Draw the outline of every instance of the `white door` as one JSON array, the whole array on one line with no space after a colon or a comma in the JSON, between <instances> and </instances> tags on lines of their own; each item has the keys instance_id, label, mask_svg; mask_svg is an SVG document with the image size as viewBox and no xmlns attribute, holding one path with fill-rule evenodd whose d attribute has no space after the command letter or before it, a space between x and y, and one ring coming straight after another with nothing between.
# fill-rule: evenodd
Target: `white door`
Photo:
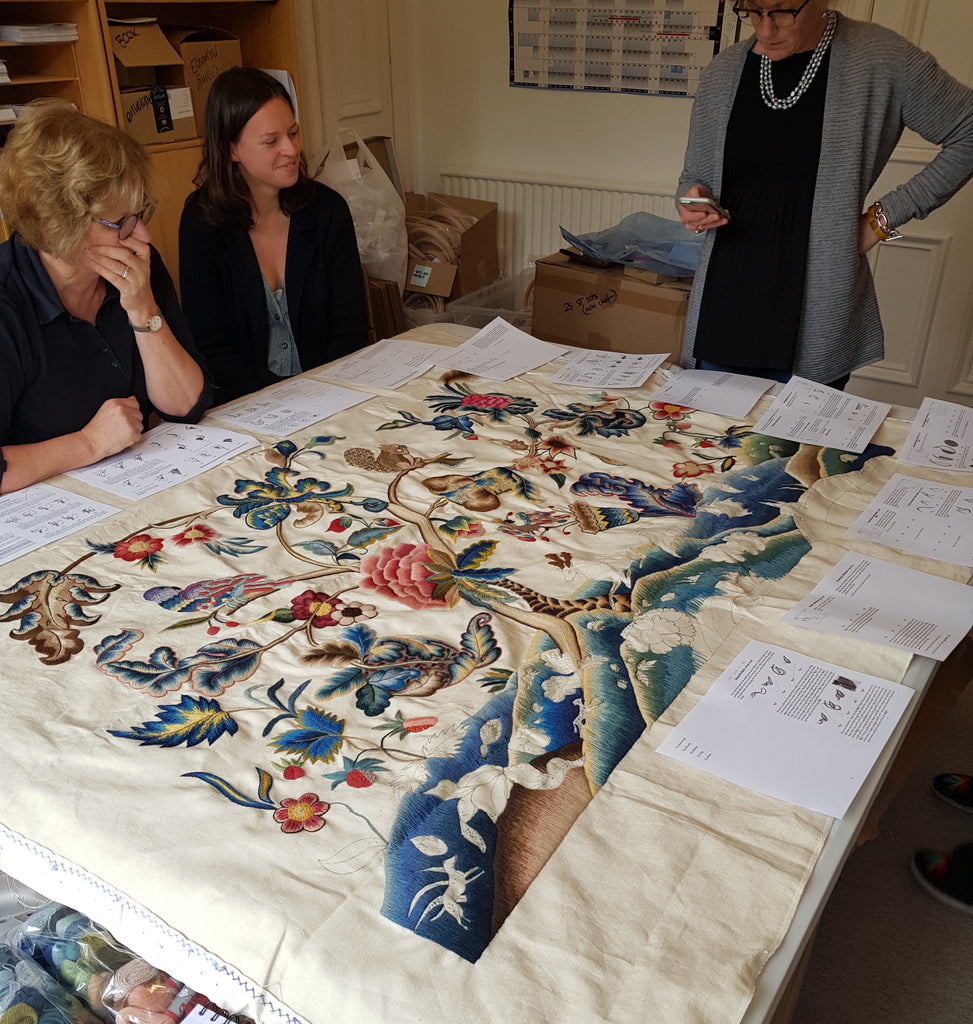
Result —
<instances>
[{"instance_id":1,"label":"white door","mask_svg":"<svg viewBox=\"0 0 973 1024\"><path fill-rule=\"evenodd\" d=\"M904 239L874 247L871 256L885 334L885 360L861 369L853 377L847 389L868 398L917 407L925 395L973 407L973 182L925 220L914 220L901 228ZM842 0L832 4L850 16L886 25L936 56L940 64L959 80L973 87L973 2L969 0ZM907 131L870 197L877 198L916 173L935 153L937 149Z\"/></svg>"}]
</instances>

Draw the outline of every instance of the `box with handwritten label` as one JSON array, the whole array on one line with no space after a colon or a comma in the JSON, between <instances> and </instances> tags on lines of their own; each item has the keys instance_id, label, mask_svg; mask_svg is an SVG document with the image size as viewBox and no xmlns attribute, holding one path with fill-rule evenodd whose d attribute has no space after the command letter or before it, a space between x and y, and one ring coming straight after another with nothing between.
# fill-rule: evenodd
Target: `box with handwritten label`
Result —
<instances>
[{"instance_id":1,"label":"box with handwritten label","mask_svg":"<svg viewBox=\"0 0 973 1024\"><path fill-rule=\"evenodd\" d=\"M559 252L536 261L532 334L542 340L581 347L622 352L669 353L673 361L679 358L691 282L619 265L600 267L579 261L565 253Z\"/></svg>"}]
</instances>

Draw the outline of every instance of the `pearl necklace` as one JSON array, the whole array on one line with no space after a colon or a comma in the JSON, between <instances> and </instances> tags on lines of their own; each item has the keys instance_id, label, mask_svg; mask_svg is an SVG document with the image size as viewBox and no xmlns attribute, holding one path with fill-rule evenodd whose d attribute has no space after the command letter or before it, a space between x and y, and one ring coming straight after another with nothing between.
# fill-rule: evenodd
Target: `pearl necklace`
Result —
<instances>
[{"instance_id":1,"label":"pearl necklace","mask_svg":"<svg viewBox=\"0 0 973 1024\"><path fill-rule=\"evenodd\" d=\"M774 110L786 110L795 105L811 84L835 33L838 18L835 12L830 10L826 12L827 24L819 41L812 54L806 69L794 90L785 98L781 99L775 95L772 80L772 62L766 54L761 56L759 74L761 95L766 106Z\"/></svg>"}]
</instances>

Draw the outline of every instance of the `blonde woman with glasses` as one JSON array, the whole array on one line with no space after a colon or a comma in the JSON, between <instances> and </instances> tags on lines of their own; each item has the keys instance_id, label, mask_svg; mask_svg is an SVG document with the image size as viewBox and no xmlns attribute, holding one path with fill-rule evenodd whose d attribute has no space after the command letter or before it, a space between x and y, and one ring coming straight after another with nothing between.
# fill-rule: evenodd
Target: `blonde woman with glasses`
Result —
<instances>
[{"instance_id":1,"label":"blonde woman with glasses","mask_svg":"<svg viewBox=\"0 0 973 1024\"><path fill-rule=\"evenodd\" d=\"M209 405L211 394L166 268L152 244L147 224L154 210L150 161L141 145L118 129L85 116L68 103L46 99L26 106L0 154L0 205L13 236L0 246L0 493L8 492L115 454L136 442L154 412L168 421L196 422Z\"/></svg>"}]
</instances>

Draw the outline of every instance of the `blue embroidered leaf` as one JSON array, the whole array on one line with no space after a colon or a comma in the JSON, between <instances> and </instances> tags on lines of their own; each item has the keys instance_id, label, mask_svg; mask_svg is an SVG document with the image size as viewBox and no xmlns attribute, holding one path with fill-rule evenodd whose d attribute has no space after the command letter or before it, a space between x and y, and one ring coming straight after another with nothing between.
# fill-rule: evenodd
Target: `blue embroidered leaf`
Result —
<instances>
[{"instance_id":1,"label":"blue embroidered leaf","mask_svg":"<svg viewBox=\"0 0 973 1024\"><path fill-rule=\"evenodd\" d=\"M396 532L401 528L399 524L392 526L373 526L353 532L348 536L347 540L348 546L359 548L363 548L367 547L376 541Z\"/></svg>"},{"instance_id":2,"label":"blue embroidered leaf","mask_svg":"<svg viewBox=\"0 0 973 1024\"><path fill-rule=\"evenodd\" d=\"M352 666L338 671L324 684L315 692L316 699L324 700L339 696L350 692L363 683L365 678L361 668L357 666Z\"/></svg>"},{"instance_id":3,"label":"blue embroidered leaf","mask_svg":"<svg viewBox=\"0 0 973 1024\"><path fill-rule=\"evenodd\" d=\"M86 539L84 544L92 551L98 554L113 555L116 546L115 542L104 543L98 544Z\"/></svg>"},{"instance_id":4,"label":"blue embroidered leaf","mask_svg":"<svg viewBox=\"0 0 973 1024\"><path fill-rule=\"evenodd\" d=\"M274 504L269 507L263 506L246 514L244 518L247 525L255 529L264 530L273 528L288 517L290 510L286 504Z\"/></svg>"},{"instance_id":5,"label":"blue embroidered leaf","mask_svg":"<svg viewBox=\"0 0 973 1024\"><path fill-rule=\"evenodd\" d=\"M364 510L370 513L379 513L385 511L388 507L389 501L377 498L367 498L362 501L353 503Z\"/></svg>"},{"instance_id":6,"label":"blue embroidered leaf","mask_svg":"<svg viewBox=\"0 0 973 1024\"><path fill-rule=\"evenodd\" d=\"M488 608L495 603L509 603L515 600L515 594L482 585L476 582L457 578L455 584L457 590L463 599L475 606Z\"/></svg>"},{"instance_id":7,"label":"blue embroidered leaf","mask_svg":"<svg viewBox=\"0 0 973 1024\"><path fill-rule=\"evenodd\" d=\"M205 741L211 745L223 735L234 735L239 728L229 713L222 710L217 702L206 698L195 698L184 694L178 704L161 706L155 721L146 722L129 730L108 730L110 735L139 741L141 745L153 745L170 748L184 745L190 747Z\"/></svg>"},{"instance_id":8,"label":"blue embroidered leaf","mask_svg":"<svg viewBox=\"0 0 973 1024\"><path fill-rule=\"evenodd\" d=\"M97 666L106 674L154 696L162 696L188 682L199 692L217 696L233 683L252 674L259 665L262 650L258 644L248 639L226 639L205 646L181 660L170 647L158 647L150 654L148 660L122 660L123 655L144 636L140 631L124 630L119 634L106 637L94 648Z\"/></svg>"},{"instance_id":9,"label":"blue embroidered leaf","mask_svg":"<svg viewBox=\"0 0 973 1024\"><path fill-rule=\"evenodd\" d=\"M491 664L499 658L501 652L496 642L495 634L490 626L491 616L487 614L478 614L471 619L460 641L461 652L448 668L450 685L460 681L468 676L477 668Z\"/></svg>"},{"instance_id":10,"label":"blue embroidered leaf","mask_svg":"<svg viewBox=\"0 0 973 1024\"><path fill-rule=\"evenodd\" d=\"M255 554L266 549L266 545L258 545L249 538L219 538L204 542L204 546L214 554L224 554L235 557L250 554Z\"/></svg>"},{"instance_id":11,"label":"blue embroidered leaf","mask_svg":"<svg viewBox=\"0 0 973 1024\"><path fill-rule=\"evenodd\" d=\"M386 690L366 684L359 689L356 695L356 705L367 717L374 717L382 713L389 705L391 701L390 695Z\"/></svg>"},{"instance_id":12,"label":"blue embroidered leaf","mask_svg":"<svg viewBox=\"0 0 973 1024\"><path fill-rule=\"evenodd\" d=\"M497 545L497 541L482 540L469 546L457 555L457 568L465 570L474 568L491 556Z\"/></svg>"},{"instance_id":13,"label":"blue embroidered leaf","mask_svg":"<svg viewBox=\"0 0 973 1024\"><path fill-rule=\"evenodd\" d=\"M291 729L272 740L271 744L278 752L314 762L321 761L327 763L333 760L341 746L344 722L329 713L313 707L307 707L296 716L297 728Z\"/></svg>"},{"instance_id":14,"label":"blue embroidered leaf","mask_svg":"<svg viewBox=\"0 0 973 1024\"><path fill-rule=\"evenodd\" d=\"M333 435L318 435L308 439L305 443L305 448L309 449L314 447L331 446L337 442L335 441L343 439Z\"/></svg>"},{"instance_id":15,"label":"blue embroidered leaf","mask_svg":"<svg viewBox=\"0 0 973 1024\"><path fill-rule=\"evenodd\" d=\"M488 569L454 570L451 574L452 581L467 580L485 582L496 582L506 578L515 572L517 569L506 567L498 567Z\"/></svg>"},{"instance_id":16,"label":"blue embroidered leaf","mask_svg":"<svg viewBox=\"0 0 973 1024\"><path fill-rule=\"evenodd\" d=\"M282 440L273 446L275 450L285 457L292 455L298 450L296 444L288 440Z\"/></svg>"},{"instance_id":17,"label":"blue embroidered leaf","mask_svg":"<svg viewBox=\"0 0 973 1024\"><path fill-rule=\"evenodd\" d=\"M303 549L316 556L321 557L334 556L338 551L337 545L324 540L316 539L315 540L300 542L293 545L294 547Z\"/></svg>"},{"instance_id":18,"label":"blue embroidered leaf","mask_svg":"<svg viewBox=\"0 0 973 1024\"><path fill-rule=\"evenodd\" d=\"M184 773L183 777L197 778L211 786L233 803L243 807L266 810L274 810L276 805L266 800L255 800L246 796L221 777L207 772Z\"/></svg>"}]
</instances>

